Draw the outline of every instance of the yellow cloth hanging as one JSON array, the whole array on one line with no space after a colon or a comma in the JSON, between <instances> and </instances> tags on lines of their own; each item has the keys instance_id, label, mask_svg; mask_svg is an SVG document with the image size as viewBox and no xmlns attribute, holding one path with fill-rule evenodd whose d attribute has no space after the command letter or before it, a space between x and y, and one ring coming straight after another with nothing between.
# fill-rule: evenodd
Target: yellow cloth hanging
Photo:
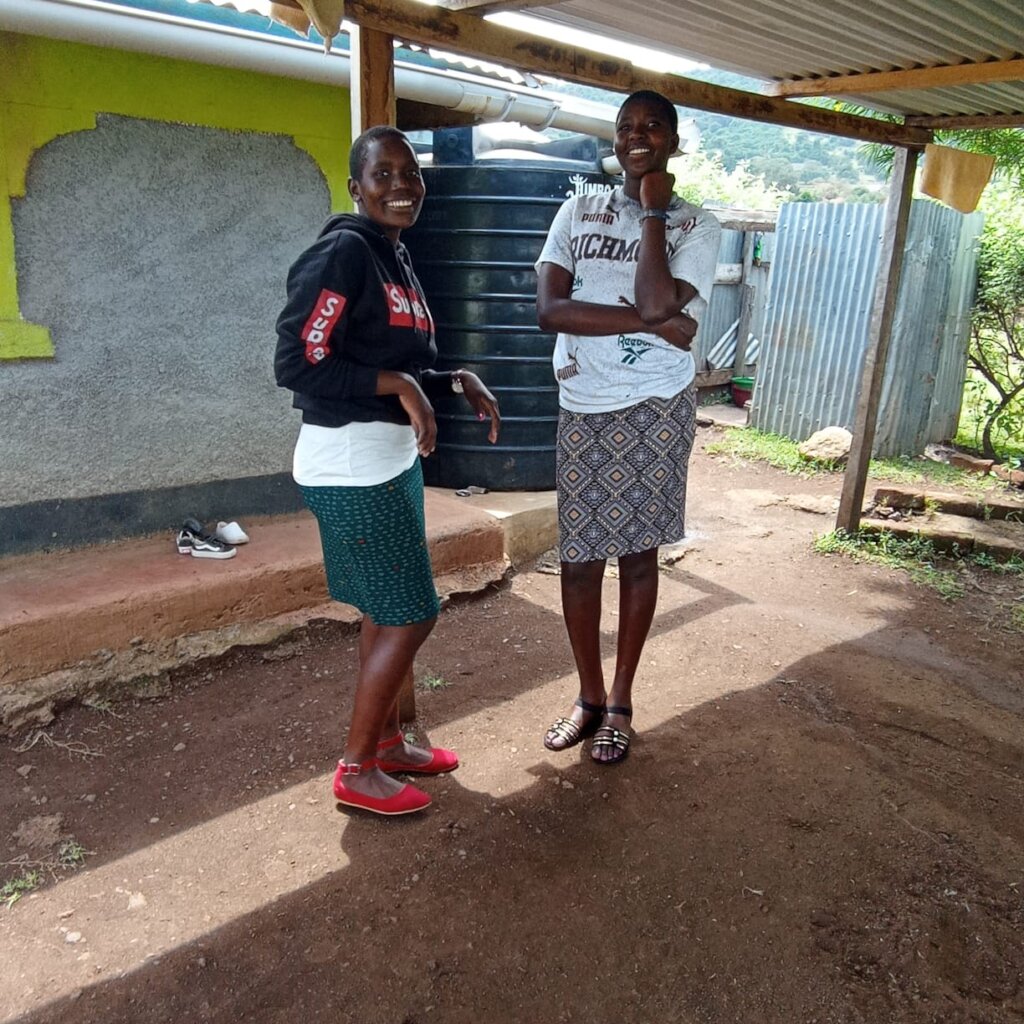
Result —
<instances>
[{"instance_id":1,"label":"yellow cloth hanging","mask_svg":"<svg viewBox=\"0 0 1024 1024\"><path fill-rule=\"evenodd\" d=\"M970 213L975 210L985 187L990 179L995 162L994 157L938 145L928 144L925 148L925 155L920 188L923 193L933 197L963 213Z\"/></svg>"}]
</instances>

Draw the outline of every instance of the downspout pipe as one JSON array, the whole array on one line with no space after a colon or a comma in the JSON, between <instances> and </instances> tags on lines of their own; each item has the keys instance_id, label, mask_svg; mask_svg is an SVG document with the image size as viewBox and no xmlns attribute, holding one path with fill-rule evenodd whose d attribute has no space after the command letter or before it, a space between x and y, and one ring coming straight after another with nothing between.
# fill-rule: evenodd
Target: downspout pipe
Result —
<instances>
[{"instance_id":1,"label":"downspout pipe","mask_svg":"<svg viewBox=\"0 0 1024 1024\"><path fill-rule=\"evenodd\" d=\"M89 0L0 0L0 30L130 51L310 81L338 87L349 87L352 63L346 53L324 53L321 47L298 39L290 40ZM608 139L614 137L615 107L548 96L526 88L480 80L454 71L442 71L395 63L396 96L474 115L484 121L513 121L539 130L549 126Z\"/></svg>"}]
</instances>

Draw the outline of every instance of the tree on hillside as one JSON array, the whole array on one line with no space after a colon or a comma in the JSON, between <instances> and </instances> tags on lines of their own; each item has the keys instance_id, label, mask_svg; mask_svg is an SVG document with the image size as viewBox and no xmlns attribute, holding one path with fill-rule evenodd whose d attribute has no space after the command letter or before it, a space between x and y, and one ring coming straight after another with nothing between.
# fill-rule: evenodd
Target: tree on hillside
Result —
<instances>
[{"instance_id":1,"label":"tree on hillside","mask_svg":"<svg viewBox=\"0 0 1024 1024\"><path fill-rule=\"evenodd\" d=\"M980 435L980 446L986 458L999 458L999 449L1024 447L1024 203L1020 188L1004 180L990 185L983 203L986 221L979 248L977 300L972 315L968 364L970 372L965 391L965 404L976 414Z\"/></svg>"},{"instance_id":2,"label":"tree on hillside","mask_svg":"<svg viewBox=\"0 0 1024 1024\"><path fill-rule=\"evenodd\" d=\"M675 192L691 203L759 210L777 210L783 202L792 200L791 194L766 182L763 177L753 174L742 163L730 171L726 170L719 155L702 151L673 159L668 166L676 178Z\"/></svg>"},{"instance_id":3,"label":"tree on hillside","mask_svg":"<svg viewBox=\"0 0 1024 1024\"><path fill-rule=\"evenodd\" d=\"M1019 191L1024 192L1024 128L999 128L995 129L972 129L938 130L934 133L934 143L975 153L994 156L996 161L995 174L1012 182ZM858 148L865 159L888 174L891 168L894 150L890 147L874 143L865 143ZM843 102L827 102L823 105L845 112L890 121L900 121L897 117L872 111L866 108Z\"/></svg>"}]
</instances>

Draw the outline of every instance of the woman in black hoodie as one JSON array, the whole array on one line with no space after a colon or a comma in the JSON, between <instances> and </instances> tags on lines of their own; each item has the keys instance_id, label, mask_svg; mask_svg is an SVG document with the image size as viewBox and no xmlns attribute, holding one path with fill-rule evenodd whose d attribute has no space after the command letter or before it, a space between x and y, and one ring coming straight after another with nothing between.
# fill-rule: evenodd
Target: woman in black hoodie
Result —
<instances>
[{"instance_id":1,"label":"woman in black hoodie","mask_svg":"<svg viewBox=\"0 0 1024 1024\"><path fill-rule=\"evenodd\" d=\"M496 399L475 375L462 369L443 374L430 369L437 356L433 322L399 233L415 223L426 193L415 154L402 132L382 125L362 133L351 148L349 190L359 213L332 216L316 241L293 265L288 276L288 301L277 323L276 383L292 390L303 419L292 472L319 524L331 597L361 609L360 669L346 745L334 779L334 792L340 803L390 815L418 811L432 802L425 792L390 778L388 772L440 773L456 768L455 752L406 744L398 722L397 693L439 611L425 535L420 456L433 452L437 429L428 395L452 390L463 393L480 420L490 419L489 441L496 442L500 420Z\"/></svg>"}]
</instances>

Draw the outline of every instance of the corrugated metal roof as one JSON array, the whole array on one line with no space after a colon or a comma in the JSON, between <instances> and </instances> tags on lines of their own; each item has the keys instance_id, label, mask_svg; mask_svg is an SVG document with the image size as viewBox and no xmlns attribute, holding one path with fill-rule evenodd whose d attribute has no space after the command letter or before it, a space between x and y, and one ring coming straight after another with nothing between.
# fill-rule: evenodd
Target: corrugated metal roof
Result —
<instances>
[{"instance_id":1,"label":"corrugated metal roof","mask_svg":"<svg viewBox=\"0 0 1024 1024\"><path fill-rule=\"evenodd\" d=\"M498 78L518 84L536 85L535 80L526 78L518 71L499 64L466 57L438 49L411 46L407 49L425 52L438 65L464 67L474 72L493 78ZM219 7L231 9L243 14L258 14L270 20L271 0L186 0L190 4L211 4ZM351 33L352 23L344 20L341 26L343 35L347 37ZM309 31L315 38L320 39L314 28ZM340 49L347 49L348 45L347 41L343 41Z\"/></svg>"},{"instance_id":2,"label":"corrugated metal roof","mask_svg":"<svg viewBox=\"0 0 1024 1024\"><path fill-rule=\"evenodd\" d=\"M558 40L558 25L605 36L614 42L630 43L766 81L794 81L1024 59L1024 2L1020 0L818 0L763 0L755 4L745 0L569 0L549 6L531 6L523 12L549 25L548 38ZM882 112L923 117L1024 115L1024 80L843 94L842 99ZM445 53L440 59L511 79L515 72ZM205 0L212 3L265 14L269 0Z\"/></svg>"},{"instance_id":3,"label":"corrugated metal roof","mask_svg":"<svg viewBox=\"0 0 1024 1024\"><path fill-rule=\"evenodd\" d=\"M1015 59L1024 55L1024 4L1019 0L833 0L763 0L755 4L745 0L571 0L551 7L530 7L529 15L552 23L601 33L616 39L649 46L755 78L767 80L788 80ZM872 92L846 98L869 107L909 115L1014 114L1024 112L1024 83L1018 81L892 92Z\"/></svg>"}]
</instances>

